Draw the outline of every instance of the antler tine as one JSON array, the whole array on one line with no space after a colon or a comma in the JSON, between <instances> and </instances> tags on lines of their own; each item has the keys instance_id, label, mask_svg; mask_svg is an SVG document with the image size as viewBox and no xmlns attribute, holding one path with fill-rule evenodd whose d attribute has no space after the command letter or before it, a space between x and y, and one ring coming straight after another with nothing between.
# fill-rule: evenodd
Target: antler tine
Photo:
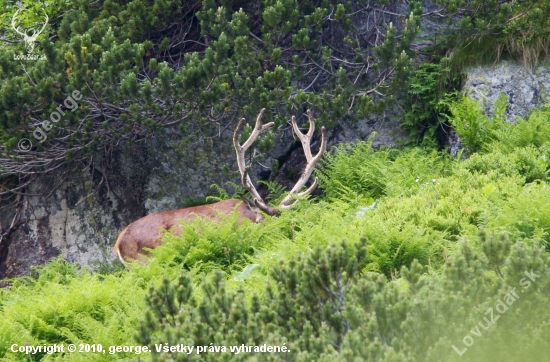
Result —
<instances>
[{"instance_id":1,"label":"antler tine","mask_svg":"<svg viewBox=\"0 0 550 362\"><path fill-rule=\"evenodd\" d=\"M235 129L233 137L233 143L236 149L238 145L240 147L241 147L239 143L238 142L238 136L241 130L243 124L245 120L245 118L242 118L237 125L237 126Z\"/></svg>"},{"instance_id":2,"label":"antler tine","mask_svg":"<svg viewBox=\"0 0 550 362\"><path fill-rule=\"evenodd\" d=\"M308 118L310 125L307 135L307 137L311 138L313 135L315 127L315 122L312 115L311 111L308 109L306 113L307 113Z\"/></svg>"},{"instance_id":3,"label":"antler tine","mask_svg":"<svg viewBox=\"0 0 550 362\"><path fill-rule=\"evenodd\" d=\"M247 141L242 145L242 148L246 151L250 146L256 139L264 130L270 128L273 124L274 126L274 122L271 122L264 125L261 125L261 120L265 112L265 108L263 108L258 115L257 118L254 129L251 134Z\"/></svg>"},{"instance_id":4,"label":"antler tine","mask_svg":"<svg viewBox=\"0 0 550 362\"><path fill-rule=\"evenodd\" d=\"M261 119L265 111L265 108L263 108L258 115L254 129L248 139L245 141L243 145L240 145L238 141L238 136L242 128L245 118L242 118L239 122L234 132L233 141L234 147L237 153L237 159L240 172L243 174L246 167L245 161L244 159L245 153L252 144L263 131L271 126L275 123L273 122L268 123L262 126L261 123Z\"/></svg>"},{"instance_id":5,"label":"antler tine","mask_svg":"<svg viewBox=\"0 0 550 362\"><path fill-rule=\"evenodd\" d=\"M311 153L310 142L314 131L315 125L311 112L308 110L307 112L310 123L310 127L307 134L301 133L298 128L294 117L292 117L292 125L295 132L299 139L301 140L304 150L306 156L307 164L300 178L289 193L281 202L279 206L280 208L287 209L291 208L296 202L290 204L293 193L300 197L310 194L316 187L318 183L318 178L316 178L311 186L303 192L298 192L305 184L311 175L315 166L321 158L326 149L327 140L325 127L321 127L321 145L317 154L313 157Z\"/></svg>"},{"instance_id":6,"label":"antler tine","mask_svg":"<svg viewBox=\"0 0 550 362\"><path fill-rule=\"evenodd\" d=\"M307 113L309 124L309 128L307 134L303 134L299 129L297 125L296 120L294 116L291 117L292 126L295 134L299 138L302 143L307 162L311 162L312 158L310 143L312 137L315 129L315 122L312 115L310 110L308 108Z\"/></svg>"},{"instance_id":7,"label":"antler tine","mask_svg":"<svg viewBox=\"0 0 550 362\"><path fill-rule=\"evenodd\" d=\"M315 177L315 178L312 184L309 188L302 192L296 194L300 197L303 197L309 194L317 187L318 181L318 177Z\"/></svg>"},{"instance_id":8,"label":"antler tine","mask_svg":"<svg viewBox=\"0 0 550 362\"><path fill-rule=\"evenodd\" d=\"M303 147L307 162L311 161L312 156L310 148L310 138L307 134L303 134L299 129L296 122L295 116L291 116L291 121L294 132L301 142ZM310 124L310 131L311 129L312 128ZM309 130L308 133L309 135Z\"/></svg>"}]
</instances>

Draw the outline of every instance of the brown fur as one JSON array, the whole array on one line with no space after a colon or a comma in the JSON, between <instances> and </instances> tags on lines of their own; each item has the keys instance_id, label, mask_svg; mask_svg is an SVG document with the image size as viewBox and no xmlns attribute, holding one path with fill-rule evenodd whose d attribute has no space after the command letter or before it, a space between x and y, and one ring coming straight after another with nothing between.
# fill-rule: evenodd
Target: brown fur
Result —
<instances>
[{"instance_id":1,"label":"brown fur","mask_svg":"<svg viewBox=\"0 0 550 362\"><path fill-rule=\"evenodd\" d=\"M199 216L209 218L216 221L220 220L218 213L227 214L231 214L235 209L238 213L238 219L241 220L246 218L254 222L261 222L264 218L253 203L234 199L231 199L212 204L196 206L187 208L155 213L146 216L128 225L120 234L114 246L114 252L119 257L122 262L127 262L131 259L142 261L145 260L138 255L149 255L143 248L148 248L153 249L162 244L161 237L164 230L169 230L173 228L173 232L178 235L182 233L179 220L191 220L195 219Z\"/></svg>"}]
</instances>

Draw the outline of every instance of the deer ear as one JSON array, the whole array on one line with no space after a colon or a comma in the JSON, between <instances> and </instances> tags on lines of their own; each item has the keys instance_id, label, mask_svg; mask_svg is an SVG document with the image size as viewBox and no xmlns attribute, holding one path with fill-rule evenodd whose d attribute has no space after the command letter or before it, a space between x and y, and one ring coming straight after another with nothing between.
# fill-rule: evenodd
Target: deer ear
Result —
<instances>
[{"instance_id":1,"label":"deer ear","mask_svg":"<svg viewBox=\"0 0 550 362\"><path fill-rule=\"evenodd\" d=\"M247 207L249 209L252 211L258 211L257 205L256 202L251 200L247 198L243 195L242 194L238 196L244 203Z\"/></svg>"},{"instance_id":2,"label":"deer ear","mask_svg":"<svg viewBox=\"0 0 550 362\"><path fill-rule=\"evenodd\" d=\"M261 208L256 200L252 201L242 195L238 195L250 211L256 215L256 217L255 222L258 223L264 220L264 217L261 212Z\"/></svg>"}]
</instances>

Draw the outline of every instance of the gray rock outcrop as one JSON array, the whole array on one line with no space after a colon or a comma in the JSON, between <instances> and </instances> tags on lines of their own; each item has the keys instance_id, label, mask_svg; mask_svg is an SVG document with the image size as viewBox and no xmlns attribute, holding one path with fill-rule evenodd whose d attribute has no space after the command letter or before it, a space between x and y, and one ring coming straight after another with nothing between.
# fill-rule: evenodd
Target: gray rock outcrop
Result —
<instances>
[{"instance_id":1,"label":"gray rock outcrop","mask_svg":"<svg viewBox=\"0 0 550 362\"><path fill-rule=\"evenodd\" d=\"M550 66L544 64L540 64L532 67L526 67L521 64L510 61L502 61L497 64L492 66L478 66L467 69L467 79L464 86L464 93L469 96L482 102L486 114L491 116L494 103L502 92L508 97L507 117L507 121L513 123L519 117L525 118L537 107L547 102L550 89Z\"/></svg>"}]
</instances>

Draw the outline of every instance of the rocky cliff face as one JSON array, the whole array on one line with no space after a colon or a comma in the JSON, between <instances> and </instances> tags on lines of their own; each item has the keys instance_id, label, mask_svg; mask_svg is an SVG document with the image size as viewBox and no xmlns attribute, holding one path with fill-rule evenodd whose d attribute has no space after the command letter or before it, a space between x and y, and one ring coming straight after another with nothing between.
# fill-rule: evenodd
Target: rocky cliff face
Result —
<instances>
[{"instance_id":1,"label":"rocky cliff face","mask_svg":"<svg viewBox=\"0 0 550 362\"><path fill-rule=\"evenodd\" d=\"M482 101L485 111L488 115L492 115L492 107L499 95L503 93L508 97L507 118L507 122L514 122L520 117L526 117L536 107L548 102L548 98L550 89L550 67L547 65L539 65L531 67L527 67L513 62L503 61L493 66L482 66L472 67L467 70L467 79L464 88L465 94L475 99Z\"/></svg>"},{"instance_id":2,"label":"rocky cliff face","mask_svg":"<svg viewBox=\"0 0 550 362\"><path fill-rule=\"evenodd\" d=\"M113 260L112 245L119 231L127 224L145 213L144 204L146 197L146 183L151 171L151 161L146 158L145 148L141 146L133 147L133 153L119 151L114 153L111 168L98 167L103 163L99 156L92 165L81 165L73 170L61 170L56 174L44 178L30 187L27 193L35 196L28 196L23 199L20 216L22 223L10 233L8 238L4 239L0 245L0 279L30 274L33 266L42 264L58 256L94 269ZM9 225L13 218L15 209L2 209L0 216L3 226ZM54 189L60 178L68 174L68 180L58 188Z\"/></svg>"}]
</instances>

